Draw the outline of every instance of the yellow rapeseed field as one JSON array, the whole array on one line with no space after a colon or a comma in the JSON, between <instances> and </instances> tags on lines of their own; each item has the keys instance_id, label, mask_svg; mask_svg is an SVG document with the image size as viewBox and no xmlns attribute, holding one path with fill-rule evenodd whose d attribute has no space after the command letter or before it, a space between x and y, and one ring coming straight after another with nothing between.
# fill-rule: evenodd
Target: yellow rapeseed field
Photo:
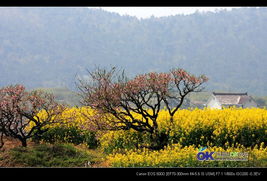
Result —
<instances>
[{"instance_id":1,"label":"yellow rapeseed field","mask_svg":"<svg viewBox=\"0 0 267 181\"><path fill-rule=\"evenodd\" d=\"M115 167L179 167L202 166L267 166L267 110L258 108L227 108L222 110L206 109L185 109L177 111L173 118L173 122L171 122L167 110L161 110L158 117L159 131L168 135L168 144L163 150L154 151L143 147L149 147L149 135L137 132L133 130L123 131L94 131L101 132L99 139L101 148L109 153L108 162ZM102 115L95 115L95 111L89 108L83 107L77 108L69 108L63 112L62 116L57 118L63 120L64 125L68 127L74 126L80 129L92 129L96 123L91 121L90 117L95 117L100 120ZM207 146L209 150L217 151L220 150L226 151L245 152L249 152L249 161L245 162L216 161L212 162L202 162L196 159L196 155L200 146ZM45 113L41 111L38 116L45 117ZM137 118L143 119L138 115L133 115ZM56 124L52 127L60 126L63 124Z\"/></svg>"},{"instance_id":2,"label":"yellow rapeseed field","mask_svg":"<svg viewBox=\"0 0 267 181\"><path fill-rule=\"evenodd\" d=\"M254 167L267 167L267 148L259 147L261 148L247 148L241 147L239 148L229 147L226 149L219 147L210 147L205 151L233 153L232 152L244 153L248 154L248 161L214 161L210 160L206 161L199 161L197 158L198 149L193 146L189 146L183 147L178 144L174 144L169 146L162 150L156 151L152 151L147 149L131 150L124 153L114 153L109 155L107 159L111 166L116 167Z\"/></svg>"}]
</instances>

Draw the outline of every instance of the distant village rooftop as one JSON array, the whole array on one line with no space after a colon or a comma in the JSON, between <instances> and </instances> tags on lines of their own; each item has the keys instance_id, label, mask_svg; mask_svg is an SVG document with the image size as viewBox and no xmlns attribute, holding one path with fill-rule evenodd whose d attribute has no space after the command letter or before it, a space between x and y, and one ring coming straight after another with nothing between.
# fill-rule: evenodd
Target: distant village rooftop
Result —
<instances>
[{"instance_id":1,"label":"distant village rooftop","mask_svg":"<svg viewBox=\"0 0 267 181\"><path fill-rule=\"evenodd\" d=\"M213 98L210 98L207 104L207 106L213 108L217 108L221 109L223 107L235 106L238 107L257 107L257 105L253 98L246 93L248 92L242 93L223 93L213 92L212 97Z\"/></svg>"}]
</instances>

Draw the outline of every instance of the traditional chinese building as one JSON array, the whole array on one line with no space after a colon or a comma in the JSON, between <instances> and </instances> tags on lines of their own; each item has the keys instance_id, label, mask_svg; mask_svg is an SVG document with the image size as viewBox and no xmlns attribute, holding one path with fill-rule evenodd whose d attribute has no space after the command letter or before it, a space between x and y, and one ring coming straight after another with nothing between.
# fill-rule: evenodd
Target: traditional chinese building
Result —
<instances>
[{"instance_id":1,"label":"traditional chinese building","mask_svg":"<svg viewBox=\"0 0 267 181\"><path fill-rule=\"evenodd\" d=\"M211 97L208 101L207 103L207 107L212 108L218 109L222 109L224 107L240 107L244 108L253 107L257 107L257 104L253 98L246 93L216 93L214 91Z\"/></svg>"}]
</instances>

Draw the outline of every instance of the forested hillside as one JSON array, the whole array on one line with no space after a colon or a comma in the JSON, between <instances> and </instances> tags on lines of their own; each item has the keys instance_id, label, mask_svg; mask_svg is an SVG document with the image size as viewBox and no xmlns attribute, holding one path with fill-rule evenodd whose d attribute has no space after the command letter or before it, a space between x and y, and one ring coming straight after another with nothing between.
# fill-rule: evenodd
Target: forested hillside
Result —
<instances>
[{"instance_id":1,"label":"forested hillside","mask_svg":"<svg viewBox=\"0 0 267 181\"><path fill-rule=\"evenodd\" d=\"M97 9L79 8L15 8L1 7L0 12L0 87L10 84L22 83L29 88L44 87L64 87L75 88L75 77L87 75L85 69L92 69L95 65L108 66L113 65L125 68L129 76L150 71L165 71L175 67L181 67L194 74L206 74L210 79L206 85L208 91L242 91L257 95L267 95L267 44L267 8L242 8L229 11L221 11L214 13L197 13L190 15L179 15L160 18L138 19L134 17L120 15Z\"/></svg>"}]
</instances>

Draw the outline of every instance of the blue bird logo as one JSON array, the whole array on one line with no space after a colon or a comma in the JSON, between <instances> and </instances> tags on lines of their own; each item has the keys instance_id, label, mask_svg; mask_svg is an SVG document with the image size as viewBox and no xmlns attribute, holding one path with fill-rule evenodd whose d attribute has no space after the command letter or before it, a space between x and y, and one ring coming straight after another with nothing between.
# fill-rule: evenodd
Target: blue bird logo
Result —
<instances>
[{"instance_id":1,"label":"blue bird logo","mask_svg":"<svg viewBox=\"0 0 267 181\"><path fill-rule=\"evenodd\" d=\"M208 148L206 147L200 147L199 150L199 152L202 152Z\"/></svg>"}]
</instances>

